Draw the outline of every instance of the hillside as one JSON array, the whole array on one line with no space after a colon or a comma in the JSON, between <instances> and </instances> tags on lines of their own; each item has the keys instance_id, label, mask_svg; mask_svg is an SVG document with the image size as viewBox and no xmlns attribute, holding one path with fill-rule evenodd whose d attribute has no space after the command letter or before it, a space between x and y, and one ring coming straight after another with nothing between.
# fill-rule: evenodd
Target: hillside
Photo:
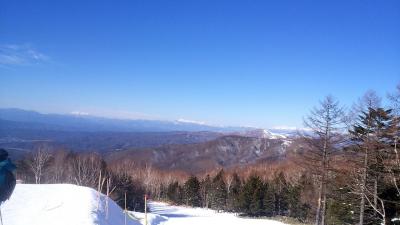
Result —
<instances>
[{"instance_id":1,"label":"hillside","mask_svg":"<svg viewBox=\"0 0 400 225\"><path fill-rule=\"evenodd\" d=\"M81 132L65 131L43 130L15 129L3 128L0 123L0 147L8 149L28 152L36 147L39 143L45 143L56 148L63 148L75 151L91 151L102 152L136 148L156 147L171 144L186 144L203 142L212 140L222 135L221 133L209 132L150 132Z\"/></svg>"},{"instance_id":2,"label":"hillside","mask_svg":"<svg viewBox=\"0 0 400 225\"><path fill-rule=\"evenodd\" d=\"M125 159L131 160L143 164L150 164L160 169L171 170L181 170L189 172L201 172L221 167L226 168L237 166L243 166L257 163L258 162L272 162L284 157L287 146L287 141L280 139L273 139L246 137L233 135L229 136L224 136L207 142L182 145L169 145L153 148L140 149L111 152L105 158L111 162L119 162Z\"/></svg>"},{"instance_id":3,"label":"hillside","mask_svg":"<svg viewBox=\"0 0 400 225\"><path fill-rule=\"evenodd\" d=\"M8 225L100 225L124 225L124 215L122 210L115 202L110 199L109 204L108 219L105 208L107 197L101 194L99 202L98 192L89 188L66 184L37 185L17 184L16 188L9 201L6 201L1 207L3 219L3 224ZM139 222L129 219L127 225L139 225Z\"/></svg>"}]
</instances>

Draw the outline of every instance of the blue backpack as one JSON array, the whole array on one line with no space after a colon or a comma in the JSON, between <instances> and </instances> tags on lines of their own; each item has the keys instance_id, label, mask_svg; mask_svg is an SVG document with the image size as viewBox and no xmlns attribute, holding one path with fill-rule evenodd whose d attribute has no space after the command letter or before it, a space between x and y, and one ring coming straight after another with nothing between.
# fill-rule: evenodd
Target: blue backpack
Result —
<instances>
[{"instance_id":1,"label":"blue backpack","mask_svg":"<svg viewBox=\"0 0 400 225\"><path fill-rule=\"evenodd\" d=\"M0 148L0 204L5 201L9 199L14 189L16 184L16 180L14 175L13 173L16 168L16 166L12 163L8 157L8 153L4 150Z\"/></svg>"}]
</instances>

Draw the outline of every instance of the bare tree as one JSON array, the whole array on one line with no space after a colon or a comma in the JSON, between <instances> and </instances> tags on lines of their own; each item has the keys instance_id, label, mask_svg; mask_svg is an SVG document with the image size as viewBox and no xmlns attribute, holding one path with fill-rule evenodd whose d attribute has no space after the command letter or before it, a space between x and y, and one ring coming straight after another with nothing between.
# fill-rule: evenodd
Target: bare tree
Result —
<instances>
[{"instance_id":1,"label":"bare tree","mask_svg":"<svg viewBox=\"0 0 400 225\"><path fill-rule=\"evenodd\" d=\"M341 131L343 130L344 114L344 110L332 96L327 96L322 102L321 100L319 107L315 108L311 111L309 116L304 119L305 126L312 130L312 135L304 135L309 144L309 151L304 156L308 165L313 168L312 170L318 179L318 198L315 222L316 225L324 225L325 223L327 192L327 183L328 185L331 156L336 150L341 140Z\"/></svg>"},{"instance_id":2,"label":"bare tree","mask_svg":"<svg viewBox=\"0 0 400 225\"><path fill-rule=\"evenodd\" d=\"M66 163L68 155L70 154L69 152L62 150L55 150L57 151L52 151L52 162L50 166L48 168L48 172L47 181L51 183L61 183L66 181L67 169Z\"/></svg>"},{"instance_id":3,"label":"bare tree","mask_svg":"<svg viewBox=\"0 0 400 225\"><path fill-rule=\"evenodd\" d=\"M146 164L145 168L143 172L143 181L146 192L151 192L153 188L154 185L153 185L155 177L154 178L154 173L153 169L151 165Z\"/></svg>"},{"instance_id":4,"label":"bare tree","mask_svg":"<svg viewBox=\"0 0 400 225\"><path fill-rule=\"evenodd\" d=\"M48 146L44 145L40 145L32 154L26 161L27 164L29 168L34 175L36 184L40 184L44 173L45 168L48 166L52 158L52 156L49 151Z\"/></svg>"},{"instance_id":5,"label":"bare tree","mask_svg":"<svg viewBox=\"0 0 400 225\"><path fill-rule=\"evenodd\" d=\"M71 158L70 162L72 173L72 182L76 183L77 185L86 186L94 188L98 187L101 172L102 170L104 175L105 163L100 156L94 153L87 154L83 154L77 155Z\"/></svg>"}]
</instances>

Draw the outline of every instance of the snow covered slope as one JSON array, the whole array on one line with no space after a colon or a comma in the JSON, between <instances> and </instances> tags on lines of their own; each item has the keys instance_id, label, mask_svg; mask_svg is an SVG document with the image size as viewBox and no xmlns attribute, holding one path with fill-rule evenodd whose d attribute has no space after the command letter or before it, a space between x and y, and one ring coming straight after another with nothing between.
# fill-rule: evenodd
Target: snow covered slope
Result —
<instances>
[{"instance_id":1,"label":"snow covered slope","mask_svg":"<svg viewBox=\"0 0 400 225\"><path fill-rule=\"evenodd\" d=\"M283 223L271 220L265 219L258 219L240 218L231 213L217 213L216 211L207 209L176 206L172 206L165 203L155 202L151 202L149 205L151 212L148 216L149 225L222 225L220 224L229 225L284 225ZM137 217L141 217L138 214Z\"/></svg>"},{"instance_id":2,"label":"snow covered slope","mask_svg":"<svg viewBox=\"0 0 400 225\"><path fill-rule=\"evenodd\" d=\"M33 185L23 184L17 184L16 188L11 198L1 206L4 225L124 225L124 216L123 211L114 201L109 200L108 218L107 219L105 207L107 197L103 195L99 197L98 192L90 188L73 185L65 184ZM127 220L129 225L139 225L140 223L129 218Z\"/></svg>"}]
</instances>

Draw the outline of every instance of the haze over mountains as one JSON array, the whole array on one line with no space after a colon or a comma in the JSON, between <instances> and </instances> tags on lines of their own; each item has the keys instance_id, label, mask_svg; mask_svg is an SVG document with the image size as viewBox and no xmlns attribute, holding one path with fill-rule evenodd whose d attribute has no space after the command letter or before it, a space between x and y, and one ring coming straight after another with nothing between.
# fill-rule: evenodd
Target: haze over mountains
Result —
<instances>
[{"instance_id":1,"label":"haze over mountains","mask_svg":"<svg viewBox=\"0 0 400 225\"><path fill-rule=\"evenodd\" d=\"M5 125L7 125L7 121L13 121L15 126L19 126L22 128L41 129L63 131L74 131L97 132L102 131L125 132L157 132L180 131L186 131L190 132L201 131L224 132L242 131L251 128L241 127L235 127L213 126L194 122L194 121L185 120L167 121L159 120L127 119L115 119L79 114L45 114L37 112L12 108L14 109L0 109L0 118Z\"/></svg>"},{"instance_id":2,"label":"haze over mountains","mask_svg":"<svg viewBox=\"0 0 400 225\"><path fill-rule=\"evenodd\" d=\"M114 119L85 115L68 114L45 114L33 111L23 110L15 109L0 109L0 126L1 138L30 138L29 135L32 135L32 138L40 138L41 134L43 139L46 135L50 136L46 139L53 139L49 133L56 136L64 134L99 132L105 133L122 132L128 133L129 132L142 133L147 132L151 133L180 132L205 132L227 134L236 134L245 136L260 137L276 137L293 134L294 130L279 130L275 129L274 133L262 129L249 127L217 126L208 125L184 120L171 121L153 120L144 120ZM32 130L32 134L27 134Z\"/></svg>"}]
</instances>

